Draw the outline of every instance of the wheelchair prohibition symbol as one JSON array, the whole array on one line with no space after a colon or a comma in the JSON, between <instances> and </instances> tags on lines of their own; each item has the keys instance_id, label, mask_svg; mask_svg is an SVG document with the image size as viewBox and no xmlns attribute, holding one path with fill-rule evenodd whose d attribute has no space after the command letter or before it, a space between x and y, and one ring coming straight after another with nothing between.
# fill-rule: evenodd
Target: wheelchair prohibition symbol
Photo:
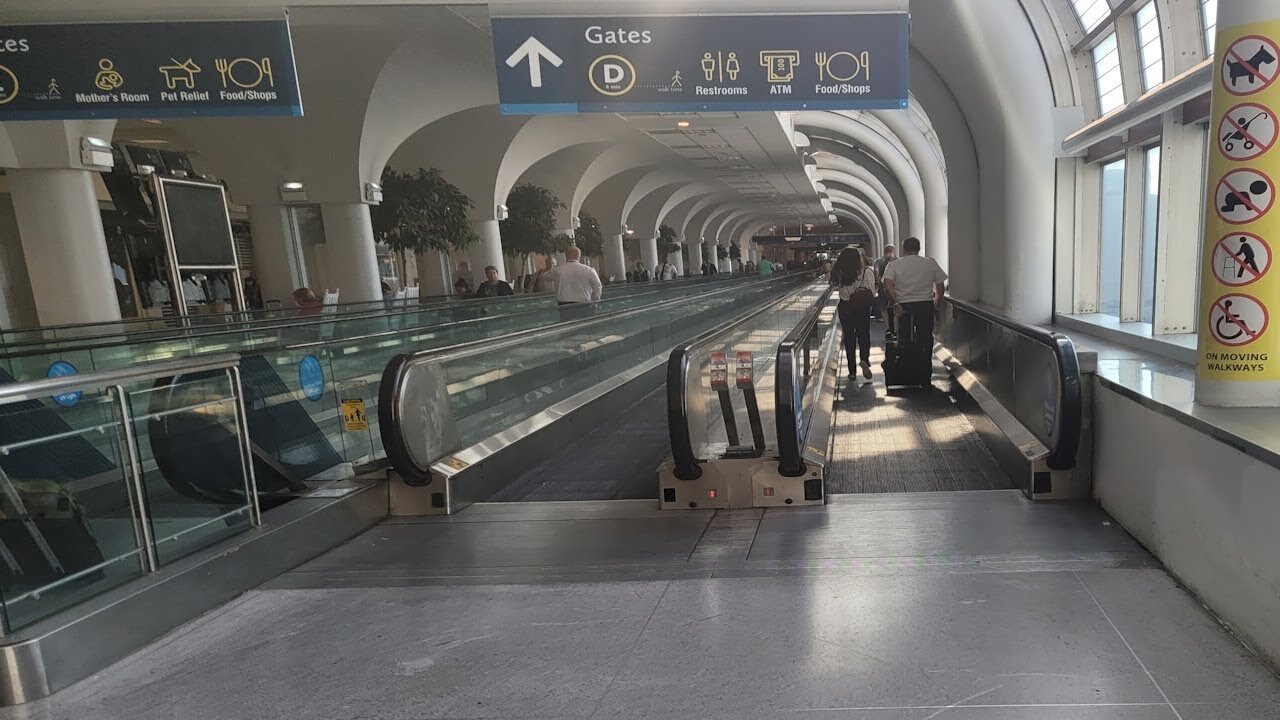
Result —
<instances>
[{"instance_id":1,"label":"wheelchair prohibition symbol","mask_svg":"<svg viewBox=\"0 0 1280 720\"><path fill-rule=\"evenodd\" d=\"M1215 340L1224 346L1237 347L1250 344L1262 336L1270 323L1267 311L1260 301L1251 296L1242 294L1228 294L1215 300L1211 309L1209 319L1211 332Z\"/></svg>"}]
</instances>

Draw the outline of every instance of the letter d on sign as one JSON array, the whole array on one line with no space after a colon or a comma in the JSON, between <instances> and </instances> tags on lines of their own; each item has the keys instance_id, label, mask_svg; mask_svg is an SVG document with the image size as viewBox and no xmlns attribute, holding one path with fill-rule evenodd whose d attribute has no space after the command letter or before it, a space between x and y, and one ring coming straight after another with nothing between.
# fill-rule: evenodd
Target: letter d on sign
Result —
<instances>
[{"instance_id":1,"label":"letter d on sign","mask_svg":"<svg viewBox=\"0 0 1280 720\"><path fill-rule=\"evenodd\" d=\"M625 71L621 66L614 64L607 64L603 66L604 74L604 79L606 84L617 84L622 82L626 78Z\"/></svg>"}]
</instances>

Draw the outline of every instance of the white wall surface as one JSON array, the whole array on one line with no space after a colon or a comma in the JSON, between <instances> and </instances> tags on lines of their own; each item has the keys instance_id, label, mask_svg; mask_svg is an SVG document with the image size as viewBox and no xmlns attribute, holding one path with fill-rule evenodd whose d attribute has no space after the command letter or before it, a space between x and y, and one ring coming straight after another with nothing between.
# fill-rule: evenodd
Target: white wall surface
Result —
<instances>
[{"instance_id":1,"label":"white wall surface","mask_svg":"<svg viewBox=\"0 0 1280 720\"><path fill-rule=\"evenodd\" d=\"M1275 519L1280 503L1280 471L1190 427L1110 390L1095 379L1094 494L1104 509L1164 563L1168 569L1273 664L1280 663L1280 522Z\"/></svg>"}]
</instances>

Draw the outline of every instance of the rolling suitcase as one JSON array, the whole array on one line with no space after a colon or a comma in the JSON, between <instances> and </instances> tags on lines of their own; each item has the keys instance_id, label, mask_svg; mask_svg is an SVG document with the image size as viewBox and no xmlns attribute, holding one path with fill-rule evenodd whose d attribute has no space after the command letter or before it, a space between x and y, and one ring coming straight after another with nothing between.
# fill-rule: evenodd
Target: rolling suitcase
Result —
<instances>
[{"instance_id":1,"label":"rolling suitcase","mask_svg":"<svg viewBox=\"0 0 1280 720\"><path fill-rule=\"evenodd\" d=\"M909 316L905 315L898 319L898 335L886 334L885 359L881 365L887 387L919 386L927 387L932 385L933 360L931 342L919 342Z\"/></svg>"}]
</instances>

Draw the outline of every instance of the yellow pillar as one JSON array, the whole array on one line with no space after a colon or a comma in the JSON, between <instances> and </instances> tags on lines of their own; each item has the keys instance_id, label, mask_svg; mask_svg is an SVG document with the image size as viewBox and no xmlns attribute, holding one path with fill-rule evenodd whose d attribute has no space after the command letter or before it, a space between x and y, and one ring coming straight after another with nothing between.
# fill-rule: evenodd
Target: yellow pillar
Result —
<instances>
[{"instance_id":1,"label":"yellow pillar","mask_svg":"<svg viewBox=\"0 0 1280 720\"><path fill-rule=\"evenodd\" d=\"M1280 406L1280 269L1276 269L1275 256L1280 250L1280 122L1280 4L1272 0L1222 0L1219 5L1212 107L1200 307L1199 354L1196 389L1196 402L1219 406Z\"/></svg>"}]
</instances>

